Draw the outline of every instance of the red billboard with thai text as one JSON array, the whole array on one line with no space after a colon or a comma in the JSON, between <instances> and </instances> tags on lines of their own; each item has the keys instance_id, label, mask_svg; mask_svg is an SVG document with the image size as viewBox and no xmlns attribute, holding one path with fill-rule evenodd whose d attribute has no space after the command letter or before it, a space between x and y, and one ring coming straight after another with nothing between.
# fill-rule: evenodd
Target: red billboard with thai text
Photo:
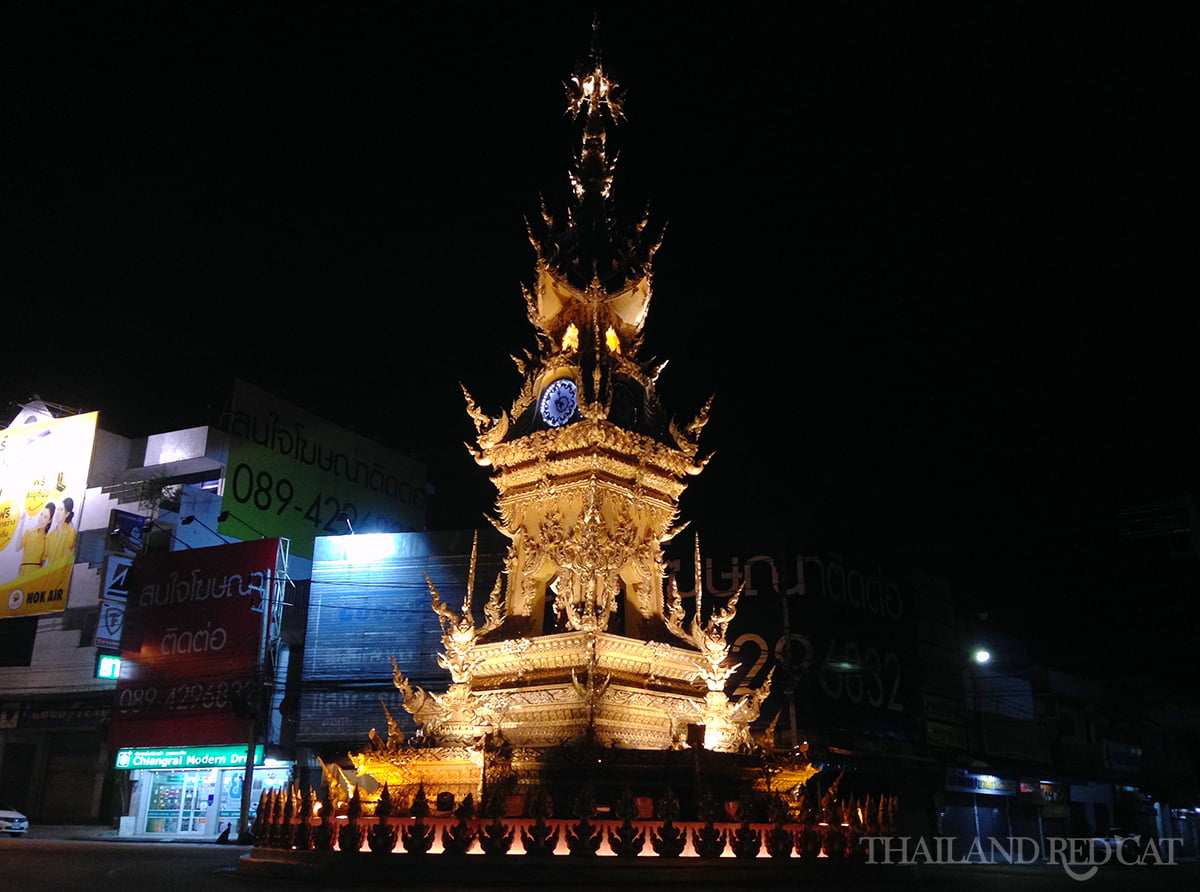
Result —
<instances>
[{"instance_id":1,"label":"red billboard with thai text","mask_svg":"<svg viewBox=\"0 0 1200 892\"><path fill-rule=\"evenodd\" d=\"M260 540L144 556L135 560L126 611L122 667L108 740L110 747L234 744L248 741L254 711L261 695L255 679L261 660L263 630L276 574L279 539Z\"/></svg>"}]
</instances>

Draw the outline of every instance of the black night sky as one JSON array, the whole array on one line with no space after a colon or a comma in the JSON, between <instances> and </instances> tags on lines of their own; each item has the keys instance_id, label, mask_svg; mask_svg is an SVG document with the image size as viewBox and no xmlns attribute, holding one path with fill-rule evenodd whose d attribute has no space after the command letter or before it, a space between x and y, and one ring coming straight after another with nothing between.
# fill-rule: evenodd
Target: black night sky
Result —
<instances>
[{"instance_id":1,"label":"black night sky","mask_svg":"<svg viewBox=\"0 0 1200 892\"><path fill-rule=\"evenodd\" d=\"M684 516L724 553L836 550L902 559L948 574L963 604L1008 616L1064 661L1088 650L1155 669L1181 669L1200 629L1198 557L1186 538L1123 538L1119 510L1198 494L1196 119L1200 116L1200 18L1189 4L834 3L798 5L783 17L754 6L709 16L682 4L599 4L605 63L629 93L616 190L619 210L634 217L646 201L669 229L658 257L647 352L672 360L660 383L668 407L687 417L716 392L706 443L717 456L685 496ZM128 435L215 422L232 377L241 377L343 425L430 461L439 477L439 525L475 525L492 492L460 444L470 435L459 380L493 413L511 401L520 380L507 356L533 345L518 284L532 271L522 216L536 212L539 191L561 209L572 136L560 84L589 47L591 6L211 4L32 4L5 12L7 249L4 403L33 395L100 414L103 427Z\"/></svg>"}]
</instances>

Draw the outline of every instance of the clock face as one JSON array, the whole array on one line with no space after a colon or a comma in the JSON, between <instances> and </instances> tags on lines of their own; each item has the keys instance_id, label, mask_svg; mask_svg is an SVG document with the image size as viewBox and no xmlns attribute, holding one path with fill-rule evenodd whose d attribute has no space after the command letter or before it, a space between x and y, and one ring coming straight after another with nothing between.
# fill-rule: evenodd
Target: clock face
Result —
<instances>
[{"instance_id":1,"label":"clock face","mask_svg":"<svg viewBox=\"0 0 1200 892\"><path fill-rule=\"evenodd\" d=\"M550 383L542 393L539 402L539 411L543 420L552 427L558 427L564 425L574 417L577 407L577 394L575 382L568 378L559 378Z\"/></svg>"}]
</instances>

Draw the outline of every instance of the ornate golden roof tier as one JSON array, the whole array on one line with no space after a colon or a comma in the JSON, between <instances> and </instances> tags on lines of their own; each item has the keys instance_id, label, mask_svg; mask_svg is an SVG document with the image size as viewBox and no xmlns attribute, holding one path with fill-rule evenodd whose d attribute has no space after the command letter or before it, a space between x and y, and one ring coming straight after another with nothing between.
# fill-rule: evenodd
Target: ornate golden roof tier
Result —
<instances>
[{"instance_id":1,"label":"ornate golden roof tier","mask_svg":"<svg viewBox=\"0 0 1200 892\"><path fill-rule=\"evenodd\" d=\"M564 682L591 670L615 683L629 684L698 698L700 670L696 651L658 642L640 641L624 636L602 632L594 634L595 650L593 666L591 648L591 634L583 632L565 632L477 645L472 652L479 660L472 673L472 690L479 692Z\"/></svg>"},{"instance_id":2,"label":"ornate golden roof tier","mask_svg":"<svg viewBox=\"0 0 1200 892\"><path fill-rule=\"evenodd\" d=\"M358 773L368 775L380 786L386 783L393 792L410 798L421 785L437 791L453 792L458 800L469 794L479 796L485 754L474 746L416 748L384 744L376 748L351 755L351 762Z\"/></svg>"},{"instance_id":3,"label":"ornate golden roof tier","mask_svg":"<svg viewBox=\"0 0 1200 892\"><path fill-rule=\"evenodd\" d=\"M682 478L699 474L702 468L692 456L642 435L625 430L608 421L584 420L564 427L536 432L516 441L496 444L487 450L488 463L495 469L493 480L503 498L524 488L596 473L628 485L636 485L656 491L673 502L678 499L687 485Z\"/></svg>"},{"instance_id":4,"label":"ornate golden roof tier","mask_svg":"<svg viewBox=\"0 0 1200 892\"><path fill-rule=\"evenodd\" d=\"M687 737L687 725L703 722L704 698L678 696L610 682L593 701L569 685L550 685L525 688L505 693L505 716L499 730L505 740L515 746L542 747L585 742L630 749L662 750L683 747Z\"/></svg>"},{"instance_id":5,"label":"ornate golden roof tier","mask_svg":"<svg viewBox=\"0 0 1200 892\"><path fill-rule=\"evenodd\" d=\"M702 722L705 700L697 684L702 675L696 652L659 642L640 641L609 633L568 632L478 645L474 651L479 660L472 675L472 689L500 718L498 731L515 746L545 746L585 740L629 748L664 749L679 745L688 724Z\"/></svg>"}]
</instances>

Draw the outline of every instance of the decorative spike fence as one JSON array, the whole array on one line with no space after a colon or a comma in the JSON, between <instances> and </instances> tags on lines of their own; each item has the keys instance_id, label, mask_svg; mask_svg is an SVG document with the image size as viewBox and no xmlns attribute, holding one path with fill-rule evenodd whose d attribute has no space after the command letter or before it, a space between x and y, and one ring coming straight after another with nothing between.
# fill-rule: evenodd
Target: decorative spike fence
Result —
<instances>
[{"instance_id":1,"label":"decorative spike fence","mask_svg":"<svg viewBox=\"0 0 1200 892\"><path fill-rule=\"evenodd\" d=\"M636 818L633 809L616 807L625 817L618 818L577 802L573 818L550 817L547 798L533 802L527 815L476 816L469 803L459 803L455 813L433 813L420 793L407 814L395 814L386 793L372 815L365 815L356 797L341 809L314 801L307 790L267 790L260 800L252 832L255 849L342 853L348 859L393 853L448 858L464 855L592 858L596 857L681 859L704 858L764 859L858 863L867 857L863 837L894 835L895 799L886 797L828 803L797 818L777 801L772 809L774 820L754 821L747 807L741 820L730 819L734 804L722 808L719 821L710 806L707 819L677 820L678 804L668 793L654 803L655 818Z\"/></svg>"}]
</instances>

